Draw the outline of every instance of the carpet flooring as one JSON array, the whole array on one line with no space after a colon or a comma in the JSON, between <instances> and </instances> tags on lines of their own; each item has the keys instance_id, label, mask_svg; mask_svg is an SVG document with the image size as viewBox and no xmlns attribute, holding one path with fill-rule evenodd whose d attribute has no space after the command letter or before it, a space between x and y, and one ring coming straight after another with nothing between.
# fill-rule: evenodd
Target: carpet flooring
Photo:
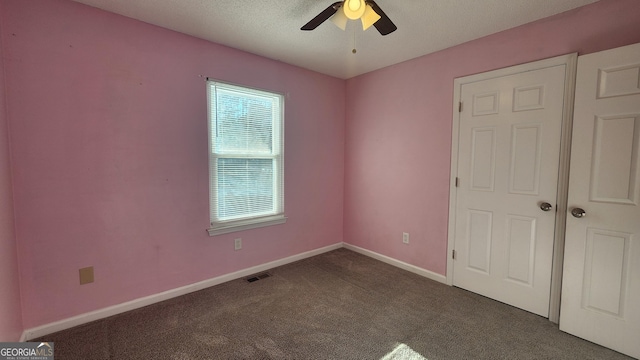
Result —
<instances>
[{"instance_id":1,"label":"carpet flooring","mask_svg":"<svg viewBox=\"0 0 640 360\"><path fill-rule=\"evenodd\" d=\"M559 331L557 326L546 319L461 289L444 285L345 249L340 249L269 270L271 276L254 282L239 279L193 293L46 336L32 341L54 341L55 360L76 359L167 359L176 360L211 359L482 359L631 359L621 354Z\"/></svg>"}]
</instances>

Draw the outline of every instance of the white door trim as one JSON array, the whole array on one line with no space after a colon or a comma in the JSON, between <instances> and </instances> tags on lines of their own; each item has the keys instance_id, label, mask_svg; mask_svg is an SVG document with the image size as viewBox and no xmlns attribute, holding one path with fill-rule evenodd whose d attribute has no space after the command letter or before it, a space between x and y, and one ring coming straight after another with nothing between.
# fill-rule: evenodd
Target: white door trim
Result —
<instances>
[{"instance_id":1,"label":"white door trim","mask_svg":"<svg viewBox=\"0 0 640 360\"><path fill-rule=\"evenodd\" d=\"M487 72L454 79L454 91L452 135L449 214L448 227L448 242L446 280L447 285L453 285L453 256L452 251L455 245L456 203L457 190L456 183L458 164L459 127L460 119L459 105L461 100L461 93L462 85L494 78L561 65L566 65L562 130L562 135L560 149L560 157L558 179L558 193L556 201L556 221L551 286L549 316L549 320L555 323L559 321L561 284L564 249L564 241L568 187L571 138L577 55L574 53Z\"/></svg>"}]
</instances>

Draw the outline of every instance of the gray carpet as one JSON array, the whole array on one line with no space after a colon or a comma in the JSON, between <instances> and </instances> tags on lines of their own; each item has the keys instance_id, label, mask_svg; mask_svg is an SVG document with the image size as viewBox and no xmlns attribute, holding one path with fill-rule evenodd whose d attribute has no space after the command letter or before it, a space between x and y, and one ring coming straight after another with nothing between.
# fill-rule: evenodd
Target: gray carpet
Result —
<instances>
[{"instance_id":1,"label":"gray carpet","mask_svg":"<svg viewBox=\"0 0 640 360\"><path fill-rule=\"evenodd\" d=\"M435 282L345 249L341 249L270 270L271 277L252 282L240 279L146 307L43 337L35 341L54 341L56 360L77 359L345 359L631 359L623 355L559 331L557 327L546 319L469 292Z\"/></svg>"}]
</instances>

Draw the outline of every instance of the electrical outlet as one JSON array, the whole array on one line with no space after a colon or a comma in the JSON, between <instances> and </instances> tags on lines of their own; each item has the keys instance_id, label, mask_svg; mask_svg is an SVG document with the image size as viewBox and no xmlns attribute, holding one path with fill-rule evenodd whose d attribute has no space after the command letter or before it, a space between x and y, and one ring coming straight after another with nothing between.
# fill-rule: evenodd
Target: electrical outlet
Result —
<instances>
[{"instance_id":1,"label":"electrical outlet","mask_svg":"<svg viewBox=\"0 0 640 360\"><path fill-rule=\"evenodd\" d=\"M240 238L236 238L234 241L234 250L241 250L242 248L242 239Z\"/></svg>"},{"instance_id":2,"label":"electrical outlet","mask_svg":"<svg viewBox=\"0 0 640 360\"><path fill-rule=\"evenodd\" d=\"M402 240L404 244L409 244L409 234L405 232L403 232Z\"/></svg>"}]
</instances>

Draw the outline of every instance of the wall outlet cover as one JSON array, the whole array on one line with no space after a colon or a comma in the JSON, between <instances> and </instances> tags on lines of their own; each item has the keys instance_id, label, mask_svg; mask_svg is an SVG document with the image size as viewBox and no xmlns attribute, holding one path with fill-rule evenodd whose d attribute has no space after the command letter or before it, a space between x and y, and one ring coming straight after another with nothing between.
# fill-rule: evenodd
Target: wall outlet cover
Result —
<instances>
[{"instance_id":1,"label":"wall outlet cover","mask_svg":"<svg viewBox=\"0 0 640 360\"><path fill-rule=\"evenodd\" d=\"M91 267L88 267L79 269L80 286L81 285L82 285L94 282L94 269L91 265Z\"/></svg>"}]
</instances>

